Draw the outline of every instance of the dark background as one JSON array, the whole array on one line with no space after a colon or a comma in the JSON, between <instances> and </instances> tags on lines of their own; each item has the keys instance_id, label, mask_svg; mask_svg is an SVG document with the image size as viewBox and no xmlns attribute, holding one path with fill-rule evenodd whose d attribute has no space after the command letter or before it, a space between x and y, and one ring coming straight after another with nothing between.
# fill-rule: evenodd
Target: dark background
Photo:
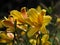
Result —
<instances>
[{"instance_id":1,"label":"dark background","mask_svg":"<svg viewBox=\"0 0 60 45\"><path fill-rule=\"evenodd\" d=\"M34 7L32 8L36 8L39 4L40 6L40 3L42 3L47 7L51 6L51 2L53 1L55 6L57 3L56 9L58 13L59 11L60 5L60 1L58 0L4 0L0 0L0 19L4 17L2 16L8 16L10 11L14 9L19 10L22 8L20 7L24 7L24 6L28 8L28 9ZM59 5L58 3L59 1ZM60 13L59 12L59 14L60 14Z\"/></svg>"}]
</instances>

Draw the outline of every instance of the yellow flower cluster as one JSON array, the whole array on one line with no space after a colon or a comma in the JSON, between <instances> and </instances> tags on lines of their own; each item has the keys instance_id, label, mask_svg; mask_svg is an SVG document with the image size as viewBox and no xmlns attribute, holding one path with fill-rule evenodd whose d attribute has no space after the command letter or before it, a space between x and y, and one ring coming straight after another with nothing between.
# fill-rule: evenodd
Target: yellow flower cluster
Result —
<instances>
[{"instance_id":1,"label":"yellow flower cluster","mask_svg":"<svg viewBox=\"0 0 60 45\"><path fill-rule=\"evenodd\" d=\"M18 11L18 10L13 10L10 12L10 15L8 16L8 18L4 17L5 19L1 21L4 26L9 28L7 28L7 31L12 31L13 32L14 31L14 21L17 20L17 25L16 26L17 26L17 28L22 29L23 31L29 31L27 32L27 35L30 40L29 40L32 45L36 45L37 42L36 39L32 39L32 37L34 37L34 36L38 37L39 34L41 34L42 32L43 35L41 39L42 45L51 45L51 43L48 40L49 39L49 31L46 29L46 25L48 25L49 24L52 18L51 16L48 15L46 15L46 10L45 9L41 9L41 7L38 6L38 8L37 9L32 8L27 11L26 11L26 8L24 7L21 9L21 11ZM21 35L24 35L25 34L25 32L21 32ZM28 28L28 24L30 27ZM37 32L41 32L37 34ZM36 34L38 35L36 36ZM1 25L1 24L0 24ZM2 27L2 26L1 26ZM40 43L40 42L39 43Z\"/></svg>"}]
</instances>

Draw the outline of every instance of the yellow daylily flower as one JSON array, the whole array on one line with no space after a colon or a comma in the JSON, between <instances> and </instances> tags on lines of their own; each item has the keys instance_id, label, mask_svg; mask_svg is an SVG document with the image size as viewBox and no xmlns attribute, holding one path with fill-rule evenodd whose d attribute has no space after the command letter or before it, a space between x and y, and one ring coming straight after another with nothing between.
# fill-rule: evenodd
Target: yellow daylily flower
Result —
<instances>
[{"instance_id":1,"label":"yellow daylily flower","mask_svg":"<svg viewBox=\"0 0 60 45\"><path fill-rule=\"evenodd\" d=\"M25 20L27 18L27 13L25 7L24 7L21 9L21 12L18 11L16 10L13 10L10 12L10 16L13 16L14 20L17 19L17 27L24 30L26 30L24 29L25 27L27 28L26 26L21 26L21 24L24 24L25 23ZM20 25L20 26L19 26Z\"/></svg>"},{"instance_id":2,"label":"yellow daylily flower","mask_svg":"<svg viewBox=\"0 0 60 45\"><path fill-rule=\"evenodd\" d=\"M43 10L41 10L41 12L39 13L37 12L37 10L34 9L34 8L31 8L27 13L28 14L28 18L30 19L28 20L27 23L32 26L31 27L33 27L34 26L35 28L32 28L32 30L30 29L27 34L29 38L30 37L33 36L35 33L40 30L42 33L48 33L48 31L46 30L45 26L49 24L52 18L50 16L47 15L47 16L45 15L46 14L46 10L43 9ZM37 27L39 27L38 29ZM40 28L42 28L40 29ZM28 21L29 21L29 22ZM37 29L36 29L37 28Z\"/></svg>"},{"instance_id":3,"label":"yellow daylily flower","mask_svg":"<svg viewBox=\"0 0 60 45\"><path fill-rule=\"evenodd\" d=\"M22 7L21 10L21 12L16 10L13 10L10 12L10 16L13 16L15 20L16 18L19 23L20 21L20 24L25 22L25 20L28 16L26 11L26 7Z\"/></svg>"}]
</instances>

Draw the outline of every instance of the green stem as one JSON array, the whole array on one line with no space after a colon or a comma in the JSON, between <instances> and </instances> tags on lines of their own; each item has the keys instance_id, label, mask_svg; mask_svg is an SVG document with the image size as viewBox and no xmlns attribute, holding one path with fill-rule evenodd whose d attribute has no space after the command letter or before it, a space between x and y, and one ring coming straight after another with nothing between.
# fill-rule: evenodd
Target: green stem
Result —
<instances>
[{"instance_id":1,"label":"green stem","mask_svg":"<svg viewBox=\"0 0 60 45\"><path fill-rule=\"evenodd\" d=\"M17 20L15 20L14 23L14 30L15 28L14 32L14 36L13 45L15 45L15 36L16 30Z\"/></svg>"}]
</instances>

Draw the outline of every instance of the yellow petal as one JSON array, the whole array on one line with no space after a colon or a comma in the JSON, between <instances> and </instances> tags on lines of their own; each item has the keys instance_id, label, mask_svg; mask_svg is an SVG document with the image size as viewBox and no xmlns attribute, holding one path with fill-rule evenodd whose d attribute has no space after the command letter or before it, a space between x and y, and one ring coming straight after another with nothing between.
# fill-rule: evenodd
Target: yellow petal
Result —
<instances>
[{"instance_id":1,"label":"yellow petal","mask_svg":"<svg viewBox=\"0 0 60 45\"><path fill-rule=\"evenodd\" d=\"M5 20L4 19L3 24L4 26L13 28L14 26L14 25L11 21Z\"/></svg>"},{"instance_id":2,"label":"yellow petal","mask_svg":"<svg viewBox=\"0 0 60 45\"><path fill-rule=\"evenodd\" d=\"M32 45L36 45L36 40L34 39L30 39L29 41Z\"/></svg>"},{"instance_id":3,"label":"yellow petal","mask_svg":"<svg viewBox=\"0 0 60 45\"><path fill-rule=\"evenodd\" d=\"M0 43L7 43L7 41L3 39L0 39Z\"/></svg>"},{"instance_id":4,"label":"yellow petal","mask_svg":"<svg viewBox=\"0 0 60 45\"><path fill-rule=\"evenodd\" d=\"M29 25L25 24L27 25L19 25L21 26L17 25L17 28L21 29L25 31L27 31L27 26Z\"/></svg>"},{"instance_id":5,"label":"yellow petal","mask_svg":"<svg viewBox=\"0 0 60 45\"><path fill-rule=\"evenodd\" d=\"M47 34L48 32L48 31L44 25L42 25L41 29L40 27L40 32L43 34Z\"/></svg>"},{"instance_id":6,"label":"yellow petal","mask_svg":"<svg viewBox=\"0 0 60 45\"><path fill-rule=\"evenodd\" d=\"M40 25L42 25L43 21L43 15L39 14L38 17L39 26Z\"/></svg>"},{"instance_id":7,"label":"yellow petal","mask_svg":"<svg viewBox=\"0 0 60 45\"><path fill-rule=\"evenodd\" d=\"M24 19L21 13L22 12L20 12L16 10L12 10L10 13L10 15L16 18L21 22L24 22Z\"/></svg>"},{"instance_id":8,"label":"yellow petal","mask_svg":"<svg viewBox=\"0 0 60 45\"><path fill-rule=\"evenodd\" d=\"M22 7L21 10L21 12L24 18L26 19L28 16L26 11L26 7Z\"/></svg>"},{"instance_id":9,"label":"yellow petal","mask_svg":"<svg viewBox=\"0 0 60 45\"><path fill-rule=\"evenodd\" d=\"M45 14L46 16L46 10L44 9L42 9L40 13L40 14L44 16Z\"/></svg>"},{"instance_id":10,"label":"yellow petal","mask_svg":"<svg viewBox=\"0 0 60 45\"><path fill-rule=\"evenodd\" d=\"M4 32L0 34L0 37L3 39L7 39L7 37L6 32L5 34Z\"/></svg>"},{"instance_id":11,"label":"yellow petal","mask_svg":"<svg viewBox=\"0 0 60 45\"><path fill-rule=\"evenodd\" d=\"M46 35L43 35L41 40L42 42L43 45L49 38L49 35L48 34L44 34Z\"/></svg>"},{"instance_id":12,"label":"yellow petal","mask_svg":"<svg viewBox=\"0 0 60 45\"><path fill-rule=\"evenodd\" d=\"M47 41L46 41L45 45L51 45L51 42Z\"/></svg>"},{"instance_id":13,"label":"yellow petal","mask_svg":"<svg viewBox=\"0 0 60 45\"><path fill-rule=\"evenodd\" d=\"M42 9L38 16L38 19L39 25L42 25L44 18L43 20L44 17L43 16L45 15L46 11L45 9Z\"/></svg>"},{"instance_id":14,"label":"yellow petal","mask_svg":"<svg viewBox=\"0 0 60 45\"><path fill-rule=\"evenodd\" d=\"M9 16L7 22L8 20L11 21L13 24L15 20L14 20L13 16Z\"/></svg>"},{"instance_id":15,"label":"yellow petal","mask_svg":"<svg viewBox=\"0 0 60 45\"><path fill-rule=\"evenodd\" d=\"M37 26L38 24L38 20L34 20L34 18L33 17L29 17L30 21L32 22L34 26Z\"/></svg>"},{"instance_id":16,"label":"yellow petal","mask_svg":"<svg viewBox=\"0 0 60 45\"><path fill-rule=\"evenodd\" d=\"M12 10L10 13L10 15L13 15L19 18L22 18L22 16L20 12L16 10Z\"/></svg>"},{"instance_id":17,"label":"yellow petal","mask_svg":"<svg viewBox=\"0 0 60 45\"><path fill-rule=\"evenodd\" d=\"M45 25L45 26L49 24L52 19L52 17L48 15L49 16L43 16L43 25Z\"/></svg>"},{"instance_id":18,"label":"yellow petal","mask_svg":"<svg viewBox=\"0 0 60 45\"><path fill-rule=\"evenodd\" d=\"M41 12L41 7L40 6L36 6L38 7L36 8L39 13Z\"/></svg>"},{"instance_id":19,"label":"yellow petal","mask_svg":"<svg viewBox=\"0 0 60 45\"><path fill-rule=\"evenodd\" d=\"M24 21L31 26L35 26L33 22L29 19L29 18Z\"/></svg>"},{"instance_id":20,"label":"yellow petal","mask_svg":"<svg viewBox=\"0 0 60 45\"><path fill-rule=\"evenodd\" d=\"M32 43L34 39L30 39L29 42Z\"/></svg>"},{"instance_id":21,"label":"yellow petal","mask_svg":"<svg viewBox=\"0 0 60 45\"><path fill-rule=\"evenodd\" d=\"M29 38L33 36L39 29L39 27L31 27L31 28L27 33L27 35Z\"/></svg>"},{"instance_id":22,"label":"yellow petal","mask_svg":"<svg viewBox=\"0 0 60 45\"><path fill-rule=\"evenodd\" d=\"M29 19L32 21L30 22L37 23L38 23L38 12L33 8L31 8L27 13L29 17Z\"/></svg>"}]
</instances>

